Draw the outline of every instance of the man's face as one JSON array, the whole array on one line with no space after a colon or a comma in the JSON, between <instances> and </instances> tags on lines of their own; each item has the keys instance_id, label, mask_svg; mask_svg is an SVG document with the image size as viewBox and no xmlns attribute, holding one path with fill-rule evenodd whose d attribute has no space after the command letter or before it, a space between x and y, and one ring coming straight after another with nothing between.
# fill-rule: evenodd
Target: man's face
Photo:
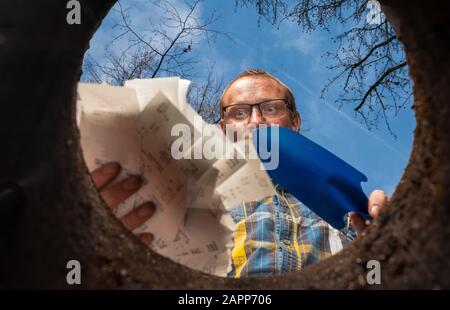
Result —
<instances>
[{"instance_id":1,"label":"man's face","mask_svg":"<svg viewBox=\"0 0 450 310\"><path fill-rule=\"evenodd\" d=\"M241 78L234 82L228 89L224 95L223 100L223 107L230 107L234 105L258 103L273 99L287 99L288 91L276 81L267 76L250 76ZM253 106L251 111L251 115L245 120L237 120L227 117L226 112L220 121L220 125L225 133L226 127L230 126L236 131L245 133L245 138L250 138L251 129L264 125L271 125L275 124L281 127L286 127L298 132L300 128L301 120L298 112L294 112L286 105L285 111L276 117L265 117L259 107Z\"/></svg>"}]
</instances>

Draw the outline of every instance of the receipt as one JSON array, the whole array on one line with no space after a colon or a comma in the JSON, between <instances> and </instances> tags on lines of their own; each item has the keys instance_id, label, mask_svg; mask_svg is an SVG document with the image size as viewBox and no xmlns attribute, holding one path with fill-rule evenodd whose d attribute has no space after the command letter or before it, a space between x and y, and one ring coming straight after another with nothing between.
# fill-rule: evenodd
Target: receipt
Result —
<instances>
[{"instance_id":1,"label":"receipt","mask_svg":"<svg viewBox=\"0 0 450 310\"><path fill-rule=\"evenodd\" d=\"M275 190L267 173L259 168L261 164L258 158L205 156L203 150L227 140L219 127L207 124L185 100L190 81L174 78L128 80L124 87L78 83L77 117L84 159L90 172L108 162L119 162L123 168L115 183L131 175L140 175L143 179L143 185L139 191L127 199L113 210L116 217L122 217L146 201L151 201L158 207L153 217L136 229L132 233L150 232L155 236L151 247L158 253L190 268L225 277L230 268L230 256L235 225L227 209L237 203L258 200L274 194ZM189 132L187 147L183 145L181 158L173 156L172 148L179 137L172 132L175 125L180 126ZM228 152L242 154L242 147L233 143Z\"/></svg>"}]
</instances>

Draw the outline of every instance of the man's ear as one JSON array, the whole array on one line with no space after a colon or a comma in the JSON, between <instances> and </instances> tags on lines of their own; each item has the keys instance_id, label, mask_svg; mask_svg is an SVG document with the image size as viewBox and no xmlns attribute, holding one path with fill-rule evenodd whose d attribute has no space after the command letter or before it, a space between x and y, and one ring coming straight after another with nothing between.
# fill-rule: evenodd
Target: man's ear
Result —
<instances>
[{"instance_id":1,"label":"man's ear","mask_svg":"<svg viewBox=\"0 0 450 310\"><path fill-rule=\"evenodd\" d=\"M301 117L297 110L296 112L295 110L292 121L293 121L293 127L292 129L297 132L299 132L301 127Z\"/></svg>"},{"instance_id":2,"label":"man's ear","mask_svg":"<svg viewBox=\"0 0 450 310\"><path fill-rule=\"evenodd\" d=\"M226 133L226 127L224 123L224 120L221 118L219 122L220 126L221 127L224 134Z\"/></svg>"}]
</instances>

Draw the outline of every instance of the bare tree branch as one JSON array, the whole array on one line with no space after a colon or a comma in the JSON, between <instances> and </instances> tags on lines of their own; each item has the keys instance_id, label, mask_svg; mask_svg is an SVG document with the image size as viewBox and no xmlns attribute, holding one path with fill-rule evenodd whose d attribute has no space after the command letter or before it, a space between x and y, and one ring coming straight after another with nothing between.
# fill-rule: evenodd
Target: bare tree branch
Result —
<instances>
[{"instance_id":1,"label":"bare tree branch","mask_svg":"<svg viewBox=\"0 0 450 310\"><path fill-rule=\"evenodd\" d=\"M393 72L407 65L406 61L386 70L382 75L375 83L371 85L367 92L365 94L360 104L356 107L353 109L356 111L360 110L360 109L364 104L367 98L371 93L373 91L381 84L383 80Z\"/></svg>"},{"instance_id":2,"label":"bare tree branch","mask_svg":"<svg viewBox=\"0 0 450 310\"><path fill-rule=\"evenodd\" d=\"M112 11L117 18L113 27L117 32L111 35L111 40L105 45L103 58L95 59L90 53L86 56L83 66L84 74L82 78L86 81L99 83L104 82L114 85L122 85L128 80L135 78L153 78L159 76L180 76L181 78L194 79L188 93L189 102L208 122L214 120L219 111L214 105L216 105L223 89L223 81L215 76L214 66L204 67L194 55L203 39L209 46L218 36L233 40L228 34L212 28L219 18L214 11L208 15L201 18L197 16L199 5L203 0L182 0L182 6L176 6L169 0L161 0L147 3L149 12L158 12L161 18L157 20L148 19L148 23L135 23L136 19L129 18L137 13L129 14L134 7L125 8L119 0ZM205 72L205 77L196 78L198 75L202 76Z\"/></svg>"},{"instance_id":3,"label":"bare tree branch","mask_svg":"<svg viewBox=\"0 0 450 310\"><path fill-rule=\"evenodd\" d=\"M331 27L340 24L341 32L334 36L334 42L338 45L336 49L325 54L333 63L327 67L336 73L325 85L322 90L323 98L332 85L342 81L340 94L335 101L341 109L344 104L355 104L354 110L368 128L376 127L381 114L384 118L387 130L395 137L389 124L390 115L386 113L392 110L394 115L408 103L412 95L412 85L407 66L402 44L398 40L394 31L384 17L379 24L369 25L366 19L368 15L367 5L369 0L235 0L235 7L254 5L258 14L270 23L279 27L282 22L293 21L306 32L311 32L317 29L331 31ZM379 77L373 82L373 76Z\"/></svg>"}]
</instances>

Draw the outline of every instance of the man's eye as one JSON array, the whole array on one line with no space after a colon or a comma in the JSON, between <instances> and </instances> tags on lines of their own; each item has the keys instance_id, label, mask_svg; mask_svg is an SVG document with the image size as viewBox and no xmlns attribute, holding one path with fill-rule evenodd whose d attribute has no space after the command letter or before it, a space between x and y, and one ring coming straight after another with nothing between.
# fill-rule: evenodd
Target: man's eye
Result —
<instances>
[{"instance_id":1,"label":"man's eye","mask_svg":"<svg viewBox=\"0 0 450 310\"><path fill-rule=\"evenodd\" d=\"M277 110L278 109L274 106L268 106L270 107L266 107L265 110L266 113L275 113Z\"/></svg>"},{"instance_id":2,"label":"man's eye","mask_svg":"<svg viewBox=\"0 0 450 310\"><path fill-rule=\"evenodd\" d=\"M247 114L247 111L243 110L236 110L238 111L234 111L233 116L234 114L234 117L238 118L242 118L247 116L248 112Z\"/></svg>"}]
</instances>

